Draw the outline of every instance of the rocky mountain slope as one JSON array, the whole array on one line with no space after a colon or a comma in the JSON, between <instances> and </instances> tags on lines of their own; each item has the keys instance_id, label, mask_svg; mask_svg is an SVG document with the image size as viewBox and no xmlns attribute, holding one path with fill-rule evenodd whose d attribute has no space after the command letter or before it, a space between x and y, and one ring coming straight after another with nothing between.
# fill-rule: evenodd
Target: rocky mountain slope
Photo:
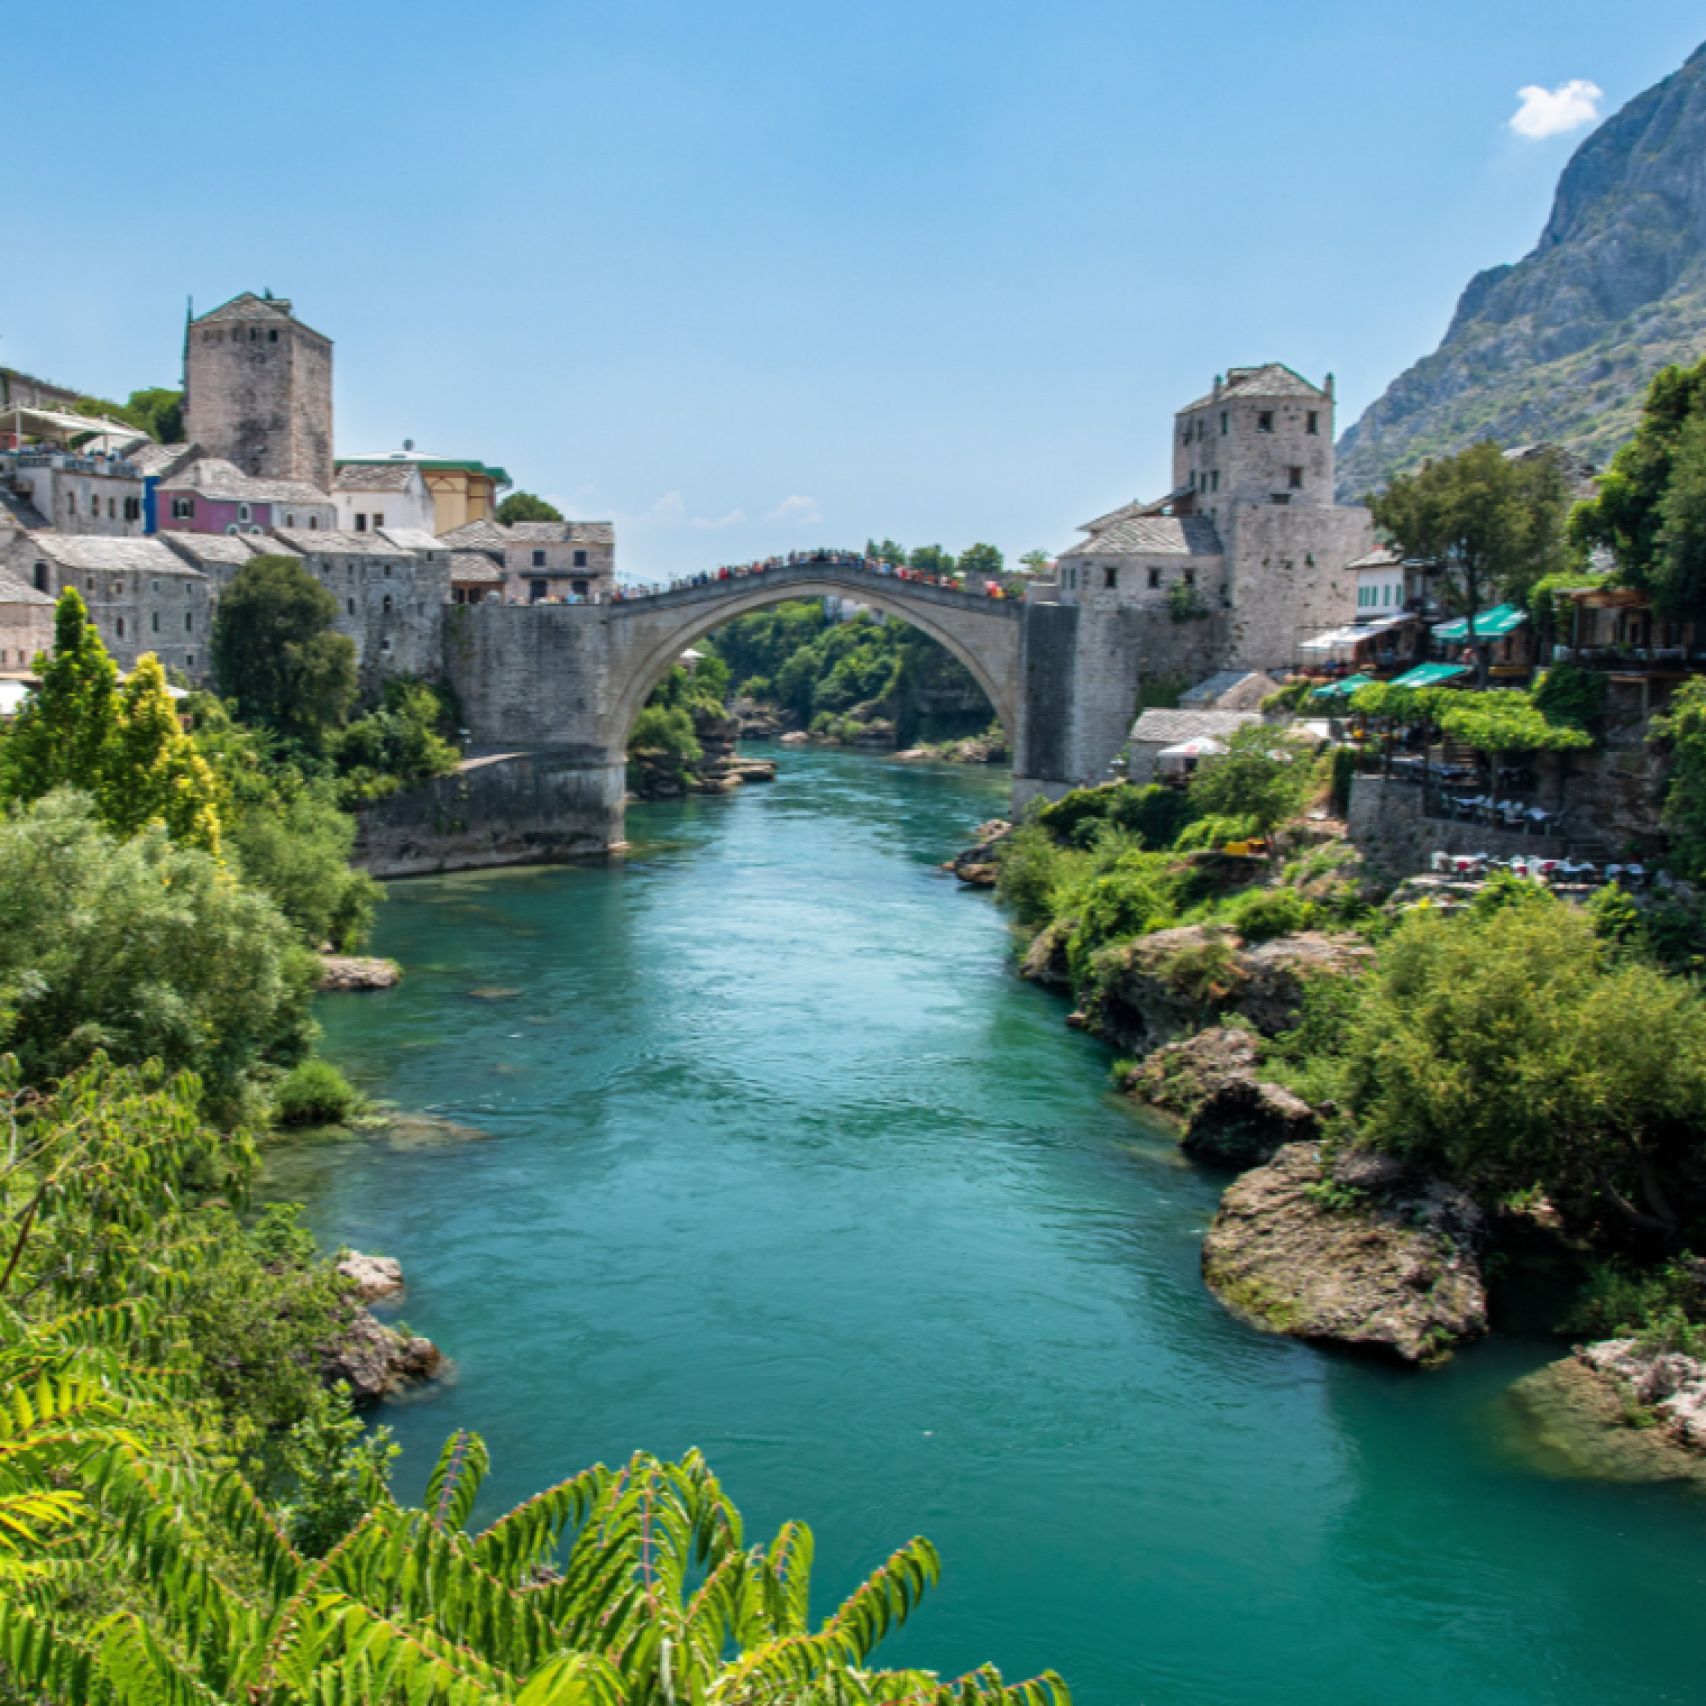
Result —
<instances>
[{"instance_id":1,"label":"rocky mountain slope","mask_svg":"<svg viewBox=\"0 0 1706 1706\"><path fill-rule=\"evenodd\" d=\"M1663 365L1706 355L1706 51L1704 45L1674 74L1637 97L1583 142L1561 177L1550 219L1535 249L1520 262L1483 271L1465 289L1443 344L1397 379L1340 441L1338 459L1340 494L1352 499L1430 454L1449 453L1487 435L1509 445L1552 439L1602 463L1631 434L1648 378Z\"/></svg>"}]
</instances>

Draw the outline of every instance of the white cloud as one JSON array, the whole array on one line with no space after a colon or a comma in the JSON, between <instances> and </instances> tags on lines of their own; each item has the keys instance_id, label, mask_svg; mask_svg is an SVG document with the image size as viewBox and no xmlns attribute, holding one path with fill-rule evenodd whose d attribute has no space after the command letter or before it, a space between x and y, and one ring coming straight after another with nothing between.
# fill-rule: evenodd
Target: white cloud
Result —
<instances>
[{"instance_id":1,"label":"white cloud","mask_svg":"<svg viewBox=\"0 0 1706 1706\"><path fill-rule=\"evenodd\" d=\"M1516 134L1530 140L1541 140L1575 131L1598 120L1604 92L1596 83L1585 79L1571 79L1551 91L1535 84L1519 89L1519 107L1508 123Z\"/></svg>"},{"instance_id":2,"label":"white cloud","mask_svg":"<svg viewBox=\"0 0 1706 1706\"><path fill-rule=\"evenodd\" d=\"M691 525L700 530L717 530L739 525L746 520L744 510L736 508L719 517L714 518L698 517L693 518Z\"/></svg>"},{"instance_id":3,"label":"white cloud","mask_svg":"<svg viewBox=\"0 0 1706 1706\"><path fill-rule=\"evenodd\" d=\"M804 526L821 524L824 518L814 497L795 495L786 498L764 518L767 522Z\"/></svg>"},{"instance_id":4,"label":"white cloud","mask_svg":"<svg viewBox=\"0 0 1706 1706\"><path fill-rule=\"evenodd\" d=\"M651 508L649 515L652 520L668 525L678 524L685 517L685 504L681 491L670 491L663 495Z\"/></svg>"}]
</instances>

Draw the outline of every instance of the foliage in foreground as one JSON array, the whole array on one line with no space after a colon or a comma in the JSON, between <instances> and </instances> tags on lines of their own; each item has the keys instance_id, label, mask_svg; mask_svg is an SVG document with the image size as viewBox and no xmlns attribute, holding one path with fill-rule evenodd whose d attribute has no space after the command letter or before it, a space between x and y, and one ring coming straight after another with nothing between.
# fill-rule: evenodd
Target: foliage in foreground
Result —
<instances>
[{"instance_id":1,"label":"foliage in foreground","mask_svg":"<svg viewBox=\"0 0 1706 1706\"><path fill-rule=\"evenodd\" d=\"M945 1683L923 1672L870 1670L870 1653L937 1579L938 1557L923 1539L906 1544L820 1624L809 1618L811 1532L790 1522L767 1547L748 1544L738 1512L697 1453L671 1465L641 1454L616 1471L597 1465L547 1489L473 1536L466 1530L488 1461L477 1436L450 1440L418 1509L399 1506L387 1490L388 1443L359 1443L353 1421L309 1400L312 1346L327 1313L275 1307L263 1367L224 1368L230 1346L249 1351L261 1322L203 1306L231 1287L232 1215L208 1194L242 1192L253 1152L197 1123L195 1084L97 1066L52 1098L8 1097L13 1159L2 1180L10 1229L0 1287L0 1426L0 1698L57 1706L358 1706L624 1706L644 1703L979 1702L1048 1706L1067 1697L1053 1677L1008 1688L990 1671ZM300 1403L265 1418L281 1483L276 1494L232 1423L243 1397L272 1378ZM305 1239L285 1214L249 1233L248 1290L268 1302L267 1274L300 1265Z\"/></svg>"}]
</instances>

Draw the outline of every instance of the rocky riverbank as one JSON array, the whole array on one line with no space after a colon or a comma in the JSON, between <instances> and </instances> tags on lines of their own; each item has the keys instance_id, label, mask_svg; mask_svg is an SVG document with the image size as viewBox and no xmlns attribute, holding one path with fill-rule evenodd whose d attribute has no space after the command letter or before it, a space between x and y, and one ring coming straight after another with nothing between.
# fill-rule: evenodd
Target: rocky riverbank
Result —
<instances>
[{"instance_id":1,"label":"rocky riverbank","mask_svg":"<svg viewBox=\"0 0 1706 1706\"><path fill-rule=\"evenodd\" d=\"M402 969L396 961L383 958L352 956L323 953L321 957L321 973L318 987L323 992L345 992L393 989L402 979Z\"/></svg>"},{"instance_id":2,"label":"rocky riverbank","mask_svg":"<svg viewBox=\"0 0 1706 1706\"><path fill-rule=\"evenodd\" d=\"M336 1271L347 1283L348 1310L342 1331L321 1351L321 1374L328 1384L346 1383L356 1403L367 1406L444 1374L447 1360L430 1339L394 1328L381 1321L367 1305L396 1298L405 1290L401 1264L394 1259L347 1250L336 1263Z\"/></svg>"}]
</instances>

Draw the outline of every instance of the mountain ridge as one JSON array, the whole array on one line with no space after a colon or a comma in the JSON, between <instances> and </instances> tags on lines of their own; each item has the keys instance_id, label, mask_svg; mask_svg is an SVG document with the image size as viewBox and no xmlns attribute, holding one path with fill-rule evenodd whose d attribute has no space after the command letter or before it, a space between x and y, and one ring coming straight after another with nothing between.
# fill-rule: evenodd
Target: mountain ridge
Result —
<instances>
[{"instance_id":1,"label":"mountain ridge","mask_svg":"<svg viewBox=\"0 0 1706 1706\"><path fill-rule=\"evenodd\" d=\"M1706 48L1703 43L1677 71L1635 97L1584 140L1561 173L1549 218L1534 248L1520 260L1487 268L1468 281L1440 347L1405 370L1343 435L1338 448L1339 494L1357 497L1430 455L1451 453L1484 436L1508 444L1556 441L1602 465L1632 434L1647 381L1661 366L1706 354Z\"/></svg>"}]
</instances>

